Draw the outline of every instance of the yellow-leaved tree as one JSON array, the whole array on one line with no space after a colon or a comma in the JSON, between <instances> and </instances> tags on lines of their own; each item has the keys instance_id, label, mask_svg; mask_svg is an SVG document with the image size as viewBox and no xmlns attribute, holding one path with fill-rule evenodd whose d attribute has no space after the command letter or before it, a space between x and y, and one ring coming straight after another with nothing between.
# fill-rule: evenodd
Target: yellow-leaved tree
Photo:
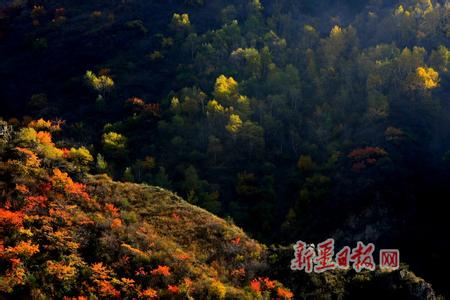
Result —
<instances>
[{"instance_id":1,"label":"yellow-leaved tree","mask_svg":"<svg viewBox=\"0 0 450 300\"><path fill-rule=\"evenodd\" d=\"M109 76L105 75L97 75L93 72L89 70L85 73L85 77L89 85L95 90L100 93L100 95L104 98L109 91L114 87L114 83L113 79Z\"/></svg>"},{"instance_id":2,"label":"yellow-leaved tree","mask_svg":"<svg viewBox=\"0 0 450 300\"><path fill-rule=\"evenodd\" d=\"M233 134L236 134L242 126L242 121L239 115L235 114L231 114L229 118L229 122L227 126L226 127L227 131Z\"/></svg>"},{"instance_id":3,"label":"yellow-leaved tree","mask_svg":"<svg viewBox=\"0 0 450 300\"><path fill-rule=\"evenodd\" d=\"M416 74L419 84L420 87L426 89L433 89L438 87L439 85L439 73L432 68L422 67L418 67L416 71Z\"/></svg>"}]
</instances>

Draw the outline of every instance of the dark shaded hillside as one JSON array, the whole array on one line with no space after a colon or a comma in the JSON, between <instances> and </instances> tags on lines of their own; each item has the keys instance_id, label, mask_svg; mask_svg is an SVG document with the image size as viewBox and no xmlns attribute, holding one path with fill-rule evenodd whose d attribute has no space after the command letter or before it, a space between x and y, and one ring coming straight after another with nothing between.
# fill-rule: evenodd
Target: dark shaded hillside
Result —
<instances>
[{"instance_id":1,"label":"dark shaded hillside","mask_svg":"<svg viewBox=\"0 0 450 300\"><path fill-rule=\"evenodd\" d=\"M0 84L0 97L5 104L4 111L5 115L16 116L22 111L32 95L45 92L50 100L59 110L47 112L52 116L56 115L77 120L77 114L85 114L92 101L79 76L95 66L114 67L116 73L122 73L116 78L122 85L116 97L125 98L139 94L145 98L150 97L156 100L165 96L169 91L182 88L184 83L171 82L166 80L175 76L176 62L165 64L164 68L156 67L149 62L146 55L159 46L160 41L158 36L166 32L174 12L195 12L191 18L192 23L200 32L220 26L216 18L222 7L221 1L211 1L204 5L185 5L178 1L170 3L163 1L116 1L40 1L36 4L45 6L45 14L39 18L40 26L34 26L30 15L35 4L31 1L22 8L3 8L2 18L3 30L0 46L1 53L8 60L2 60L1 77L7 79ZM53 13L59 8L64 8L66 18L63 24L57 24ZM135 21L142 22L142 28L132 26ZM63 99L58 99L61 94L71 95ZM68 105L72 113L65 115ZM97 17L92 17L94 12L102 13ZM14 69L18 72L8 72Z\"/></svg>"},{"instance_id":2,"label":"dark shaded hillside","mask_svg":"<svg viewBox=\"0 0 450 300\"><path fill-rule=\"evenodd\" d=\"M42 28L33 28L28 15L22 15L30 10L16 12L11 12L6 37L2 38L1 51L9 60L3 60L2 72L2 78L10 78L2 88L2 98L7 106L5 110L15 112L23 108L32 95L41 92L46 92L51 102L61 105L58 95L68 92L72 96L64 101L64 105L68 105L79 113L83 113L91 100L84 94L76 91L83 88L83 83L79 77L88 69L95 65L107 65L108 61L121 58L125 62L127 56L142 56L151 48L152 40L147 38L143 45L138 45L143 38L141 33L126 28L125 23L131 21L128 16L136 14L136 18L144 17L151 22L149 37L155 34L170 21L172 9L163 4L152 1L146 1L144 7L140 5L121 5L120 1L100 3L89 1L77 3L63 1L60 3L50 2L46 9L53 10L63 6L67 12L67 23L62 26L51 25L52 16L45 16L42 22L47 24ZM93 11L99 11L102 15L97 19L90 17ZM41 37L45 39L45 45L38 46ZM13 69L23 71L12 74L7 71ZM62 112L53 110L52 114L57 114Z\"/></svg>"}]
</instances>

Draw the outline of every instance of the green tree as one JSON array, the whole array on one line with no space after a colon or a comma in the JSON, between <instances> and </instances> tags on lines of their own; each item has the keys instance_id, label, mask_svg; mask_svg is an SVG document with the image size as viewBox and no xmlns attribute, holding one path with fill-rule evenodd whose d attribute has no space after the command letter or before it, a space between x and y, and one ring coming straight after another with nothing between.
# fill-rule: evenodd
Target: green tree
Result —
<instances>
[{"instance_id":1,"label":"green tree","mask_svg":"<svg viewBox=\"0 0 450 300\"><path fill-rule=\"evenodd\" d=\"M108 165L106 161L103 156L99 153L98 152L96 159L96 163L97 171L99 172L103 172L107 171L108 167Z\"/></svg>"},{"instance_id":2,"label":"green tree","mask_svg":"<svg viewBox=\"0 0 450 300\"><path fill-rule=\"evenodd\" d=\"M245 121L238 130L237 139L236 144L240 152L244 154L244 156L251 158L258 157L263 153L265 144L264 137L264 129L256 123L249 121ZM231 126L236 126L235 124Z\"/></svg>"},{"instance_id":3,"label":"green tree","mask_svg":"<svg viewBox=\"0 0 450 300\"><path fill-rule=\"evenodd\" d=\"M239 48L232 52L231 57L238 65L244 65L243 72L249 77L261 78L262 65L261 56L256 48L247 48L243 49Z\"/></svg>"}]
</instances>

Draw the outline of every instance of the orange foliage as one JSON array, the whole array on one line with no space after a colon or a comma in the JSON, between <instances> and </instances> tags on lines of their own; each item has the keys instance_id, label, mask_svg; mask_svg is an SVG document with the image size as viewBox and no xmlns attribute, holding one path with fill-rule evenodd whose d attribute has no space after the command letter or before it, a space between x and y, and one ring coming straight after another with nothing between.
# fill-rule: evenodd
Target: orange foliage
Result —
<instances>
[{"instance_id":1,"label":"orange foliage","mask_svg":"<svg viewBox=\"0 0 450 300\"><path fill-rule=\"evenodd\" d=\"M121 281L125 286L130 287L134 287L135 281L133 279L125 278L121 278Z\"/></svg>"},{"instance_id":2,"label":"orange foliage","mask_svg":"<svg viewBox=\"0 0 450 300\"><path fill-rule=\"evenodd\" d=\"M116 297L116 298L120 297L120 293L116 290L110 282L106 281L99 281L98 283L99 295L106 298Z\"/></svg>"},{"instance_id":3,"label":"orange foliage","mask_svg":"<svg viewBox=\"0 0 450 300\"><path fill-rule=\"evenodd\" d=\"M71 224L71 220L72 214L69 212L60 208L55 208L57 209L51 208L49 211L49 216L53 217L54 219L59 218L61 222L62 221L66 222L67 224Z\"/></svg>"},{"instance_id":4,"label":"orange foliage","mask_svg":"<svg viewBox=\"0 0 450 300\"><path fill-rule=\"evenodd\" d=\"M55 276L58 280L62 281L73 280L77 274L77 269L69 264L61 263L62 262L47 261L47 272L51 275Z\"/></svg>"},{"instance_id":5,"label":"orange foliage","mask_svg":"<svg viewBox=\"0 0 450 300\"><path fill-rule=\"evenodd\" d=\"M105 206L105 208L111 215L111 216L115 217L119 217L120 216L120 212L118 208L114 206L115 205L111 203L107 203Z\"/></svg>"},{"instance_id":6,"label":"orange foliage","mask_svg":"<svg viewBox=\"0 0 450 300\"><path fill-rule=\"evenodd\" d=\"M266 277L261 278L261 277L257 279L253 279L250 283L250 286L252 290L256 292L260 292L263 290L273 290L276 286L276 281L273 281Z\"/></svg>"},{"instance_id":7,"label":"orange foliage","mask_svg":"<svg viewBox=\"0 0 450 300\"><path fill-rule=\"evenodd\" d=\"M178 294L180 291L179 287L175 285L168 285L167 289L168 289L169 292L176 294Z\"/></svg>"},{"instance_id":8,"label":"orange foliage","mask_svg":"<svg viewBox=\"0 0 450 300\"><path fill-rule=\"evenodd\" d=\"M64 229L60 229L60 230L48 234L48 237L51 242L55 244L58 249L65 249L73 251L75 251L80 247L79 243L75 242L70 239L70 235L68 230Z\"/></svg>"},{"instance_id":9,"label":"orange foliage","mask_svg":"<svg viewBox=\"0 0 450 300\"><path fill-rule=\"evenodd\" d=\"M27 186L19 184L16 184L16 189L19 193L24 194L30 193L29 192L29 190Z\"/></svg>"},{"instance_id":10,"label":"orange foliage","mask_svg":"<svg viewBox=\"0 0 450 300\"><path fill-rule=\"evenodd\" d=\"M90 200L90 196L85 191L85 185L80 183L75 182L69 177L67 173L63 172L57 168L56 167L53 171L53 175L51 179L52 185L55 186L62 188L67 193L80 196L84 199L86 200Z\"/></svg>"},{"instance_id":11,"label":"orange foliage","mask_svg":"<svg viewBox=\"0 0 450 300\"><path fill-rule=\"evenodd\" d=\"M185 286L189 288L190 287L191 287L193 282L192 281L190 278L184 278L184 279L183 281Z\"/></svg>"},{"instance_id":12,"label":"orange foliage","mask_svg":"<svg viewBox=\"0 0 450 300\"><path fill-rule=\"evenodd\" d=\"M271 289L275 288L275 283L276 285L275 281L273 281L266 277L267 278L264 278L262 279L266 287L266 288Z\"/></svg>"},{"instance_id":13,"label":"orange foliage","mask_svg":"<svg viewBox=\"0 0 450 300\"><path fill-rule=\"evenodd\" d=\"M69 177L67 173L61 171L60 169L56 168L54 169L53 170L53 175L51 179L52 183L55 186L59 186L57 185L64 187L67 185L73 184L73 182L71 178Z\"/></svg>"},{"instance_id":14,"label":"orange foliage","mask_svg":"<svg viewBox=\"0 0 450 300\"><path fill-rule=\"evenodd\" d=\"M293 294L292 292L286 289L280 288L277 289L277 294L280 298L285 299L292 299L294 295Z\"/></svg>"},{"instance_id":15,"label":"orange foliage","mask_svg":"<svg viewBox=\"0 0 450 300\"><path fill-rule=\"evenodd\" d=\"M96 223L89 217L89 216L84 213L80 212L78 212L74 217L74 222L79 225L91 225Z\"/></svg>"},{"instance_id":16,"label":"orange foliage","mask_svg":"<svg viewBox=\"0 0 450 300\"><path fill-rule=\"evenodd\" d=\"M122 247L126 249L135 255L138 256L144 257L148 257L148 255L143 251L137 248L132 247L132 246L125 243L122 243L121 246Z\"/></svg>"},{"instance_id":17,"label":"orange foliage","mask_svg":"<svg viewBox=\"0 0 450 300\"><path fill-rule=\"evenodd\" d=\"M116 218L112 221L111 226L112 229L116 229L122 227L122 222L120 218Z\"/></svg>"},{"instance_id":18,"label":"orange foliage","mask_svg":"<svg viewBox=\"0 0 450 300\"><path fill-rule=\"evenodd\" d=\"M24 213L19 211L15 212L1 208L0 209L0 225L11 225L18 226L16 227L22 226Z\"/></svg>"},{"instance_id":19,"label":"orange foliage","mask_svg":"<svg viewBox=\"0 0 450 300\"><path fill-rule=\"evenodd\" d=\"M157 296L157 291L153 289L147 289L143 291L142 290L141 297L148 299L155 298L157 298L158 294Z\"/></svg>"},{"instance_id":20,"label":"orange foliage","mask_svg":"<svg viewBox=\"0 0 450 300\"><path fill-rule=\"evenodd\" d=\"M41 207L42 208L46 206L46 201L49 199L45 196L30 196L26 197L26 199L27 202L26 207L27 210L31 210L37 207Z\"/></svg>"},{"instance_id":21,"label":"orange foliage","mask_svg":"<svg viewBox=\"0 0 450 300\"><path fill-rule=\"evenodd\" d=\"M240 237L236 237L236 238L231 240L231 243L234 245L239 245L241 240L241 238Z\"/></svg>"},{"instance_id":22,"label":"orange foliage","mask_svg":"<svg viewBox=\"0 0 450 300\"><path fill-rule=\"evenodd\" d=\"M108 270L108 268L104 266L102 262L98 262L100 263L94 263L91 265L91 269L93 273L93 277L97 280L104 280L109 278L110 274L110 270Z\"/></svg>"},{"instance_id":23,"label":"orange foliage","mask_svg":"<svg viewBox=\"0 0 450 300\"><path fill-rule=\"evenodd\" d=\"M180 260L186 260L190 259L190 256L187 254L184 253L180 254L175 256L175 257Z\"/></svg>"},{"instance_id":24,"label":"orange foliage","mask_svg":"<svg viewBox=\"0 0 450 300\"><path fill-rule=\"evenodd\" d=\"M21 264L21 262L20 258L11 258L10 261L12 265L12 268L16 268L17 266Z\"/></svg>"},{"instance_id":25,"label":"orange foliage","mask_svg":"<svg viewBox=\"0 0 450 300\"><path fill-rule=\"evenodd\" d=\"M86 192L85 191L86 186L83 184L74 182L73 184L69 185L66 186L66 192L68 192L68 193L80 196L84 199L86 200L90 200L90 197L88 193Z\"/></svg>"},{"instance_id":26,"label":"orange foliage","mask_svg":"<svg viewBox=\"0 0 450 300\"><path fill-rule=\"evenodd\" d=\"M166 266L163 266L159 265L156 269L152 270L151 273L153 275L161 275L165 277L170 276L170 267Z\"/></svg>"},{"instance_id":27,"label":"orange foliage","mask_svg":"<svg viewBox=\"0 0 450 300\"><path fill-rule=\"evenodd\" d=\"M36 154L30 150L26 148L16 147L15 149L19 152L26 155L26 163L25 161L26 166L31 167L39 167L40 165L40 161Z\"/></svg>"},{"instance_id":28,"label":"orange foliage","mask_svg":"<svg viewBox=\"0 0 450 300\"><path fill-rule=\"evenodd\" d=\"M51 133L44 131L39 131L38 133L37 131L36 137L40 144L54 146L54 144L52 141L52 137Z\"/></svg>"},{"instance_id":29,"label":"orange foliage","mask_svg":"<svg viewBox=\"0 0 450 300\"><path fill-rule=\"evenodd\" d=\"M135 273L136 276L146 276L147 274L147 273L144 269L143 267L140 267Z\"/></svg>"},{"instance_id":30,"label":"orange foliage","mask_svg":"<svg viewBox=\"0 0 450 300\"><path fill-rule=\"evenodd\" d=\"M21 241L16 246L12 247L7 247L0 255L1 256L11 257L12 256L19 256L30 257L35 254L39 252L39 246L37 245L32 244L31 241Z\"/></svg>"},{"instance_id":31,"label":"orange foliage","mask_svg":"<svg viewBox=\"0 0 450 300\"><path fill-rule=\"evenodd\" d=\"M145 104L145 103L142 99L135 97L133 98L131 98L127 100L127 104L131 105L140 106L144 106Z\"/></svg>"},{"instance_id":32,"label":"orange foliage","mask_svg":"<svg viewBox=\"0 0 450 300\"><path fill-rule=\"evenodd\" d=\"M25 278L26 272L22 265L20 261L20 259L11 259L12 264L12 268L6 272L5 276L1 278L2 283L0 286L0 291L2 292L6 291L10 292L17 285L23 285L25 281Z\"/></svg>"},{"instance_id":33,"label":"orange foliage","mask_svg":"<svg viewBox=\"0 0 450 300\"><path fill-rule=\"evenodd\" d=\"M257 293L261 292L261 285L260 281L256 280L258 279L253 279L250 283L250 287L253 291Z\"/></svg>"},{"instance_id":34,"label":"orange foliage","mask_svg":"<svg viewBox=\"0 0 450 300\"><path fill-rule=\"evenodd\" d=\"M68 158L70 153L70 149L66 148L61 148L60 151L61 149L63 158Z\"/></svg>"}]
</instances>

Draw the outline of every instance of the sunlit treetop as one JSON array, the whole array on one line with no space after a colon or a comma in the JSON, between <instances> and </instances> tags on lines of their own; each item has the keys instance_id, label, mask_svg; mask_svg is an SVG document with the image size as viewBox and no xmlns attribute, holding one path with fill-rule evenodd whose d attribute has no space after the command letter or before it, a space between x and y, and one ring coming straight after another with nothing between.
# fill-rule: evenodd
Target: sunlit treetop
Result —
<instances>
[{"instance_id":1,"label":"sunlit treetop","mask_svg":"<svg viewBox=\"0 0 450 300\"><path fill-rule=\"evenodd\" d=\"M423 88L428 89L433 89L438 87L439 85L439 73L434 70L433 68L420 67L416 69L416 74Z\"/></svg>"},{"instance_id":2,"label":"sunlit treetop","mask_svg":"<svg viewBox=\"0 0 450 300\"><path fill-rule=\"evenodd\" d=\"M52 132L60 131L61 129L62 121L58 121L54 122L49 120L44 120L43 118L39 118L41 119L31 121L28 125L28 127L34 128L36 130L40 130Z\"/></svg>"},{"instance_id":3,"label":"sunlit treetop","mask_svg":"<svg viewBox=\"0 0 450 300\"><path fill-rule=\"evenodd\" d=\"M251 3L252 7L257 10L262 10L263 8L263 7L260 0L252 0Z\"/></svg>"},{"instance_id":4,"label":"sunlit treetop","mask_svg":"<svg viewBox=\"0 0 450 300\"><path fill-rule=\"evenodd\" d=\"M126 155L127 145L127 138L121 134L114 132L110 132L103 134L102 139L103 148L105 152L108 156L119 158L119 157L123 157Z\"/></svg>"},{"instance_id":5,"label":"sunlit treetop","mask_svg":"<svg viewBox=\"0 0 450 300\"><path fill-rule=\"evenodd\" d=\"M35 129L31 128L22 128L19 132L17 136L17 140L18 140L21 146L30 144L31 143L36 143L37 141L37 133Z\"/></svg>"},{"instance_id":6,"label":"sunlit treetop","mask_svg":"<svg viewBox=\"0 0 450 300\"><path fill-rule=\"evenodd\" d=\"M250 101L248 97L247 96L239 95L238 99L237 97L237 102L242 105L249 105L250 103Z\"/></svg>"},{"instance_id":7,"label":"sunlit treetop","mask_svg":"<svg viewBox=\"0 0 450 300\"><path fill-rule=\"evenodd\" d=\"M232 77L228 77L228 78L224 75L220 75L216 80L214 91L214 94L219 98L225 98L232 97L238 94L238 84L236 80Z\"/></svg>"},{"instance_id":8,"label":"sunlit treetop","mask_svg":"<svg viewBox=\"0 0 450 300\"><path fill-rule=\"evenodd\" d=\"M394 10L394 15L397 16L402 16L410 17L411 15L416 16L423 16L428 14L432 12L434 8L431 0L418 0L413 2L416 2L411 4L412 5L407 5L405 6L401 4Z\"/></svg>"},{"instance_id":9,"label":"sunlit treetop","mask_svg":"<svg viewBox=\"0 0 450 300\"><path fill-rule=\"evenodd\" d=\"M71 148L69 154L68 154L71 159L75 160L80 164L85 164L89 163L93 161L93 158L89 150L84 147L79 147L81 148Z\"/></svg>"},{"instance_id":10,"label":"sunlit treetop","mask_svg":"<svg viewBox=\"0 0 450 300\"><path fill-rule=\"evenodd\" d=\"M231 114L229 118L229 122L227 126L226 127L227 131L233 134L237 133L242 126L243 123L239 115L235 114Z\"/></svg>"},{"instance_id":11,"label":"sunlit treetop","mask_svg":"<svg viewBox=\"0 0 450 300\"><path fill-rule=\"evenodd\" d=\"M332 29L330 33L330 37L333 38L340 36L342 33L342 28L340 26L336 25L332 28Z\"/></svg>"},{"instance_id":12,"label":"sunlit treetop","mask_svg":"<svg viewBox=\"0 0 450 300\"><path fill-rule=\"evenodd\" d=\"M178 97L173 97L171 100L171 108L173 109L175 109L179 108L180 104L180 101Z\"/></svg>"},{"instance_id":13,"label":"sunlit treetop","mask_svg":"<svg viewBox=\"0 0 450 300\"><path fill-rule=\"evenodd\" d=\"M188 27L190 26L190 22L189 15L186 13L181 14L175 13L174 12L172 19L172 25L173 25L177 27Z\"/></svg>"},{"instance_id":14,"label":"sunlit treetop","mask_svg":"<svg viewBox=\"0 0 450 300\"><path fill-rule=\"evenodd\" d=\"M112 78L106 75L97 75L91 71L87 71L85 75L85 77L88 83L92 88L101 93L102 93L106 92L114 87L114 82Z\"/></svg>"},{"instance_id":15,"label":"sunlit treetop","mask_svg":"<svg viewBox=\"0 0 450 300\"><path fill-rule=\"evenodd\" d=\"M108 132L110 133L105 133L102 138L103 143L108 146L115 148L125 148L126 143L127 139L122 135L118 133L114 132Z\"/></svg>"},{"instance_id":16,"label":"sunlit treetop","mask_svg":"<svg viewBox=\"0 0 450 300\"><path fill-rule=\"evenodd\" d=\"M50 133L45 131L38 131L36 135L38 142L44 145L53 146L54 146L53 142L52 141L52 137Z\"/></svg>"},{"instance_id":17,"label":"sunlit treetop","mask_svg":"<svg viewBox=\"0 0 450 300\"><path fill-rule=\"evenodd\" d=\"M225 110L223 106L216 100L212 100L208 102L207 106L207 110L211 112L224 112Z\"/></svg>"},{"instance_id":18,"label":"sunlit treetop","mask_svg":"<svg viewBox=\"0 0 450 300\"><path fill-rule=\"evenodd\" d=\"M425 14L431 12L433 9L433 4L431 0L418 0L415 6L417 11L418 10L419 10Z\"/></svg>"}]
</instances>

